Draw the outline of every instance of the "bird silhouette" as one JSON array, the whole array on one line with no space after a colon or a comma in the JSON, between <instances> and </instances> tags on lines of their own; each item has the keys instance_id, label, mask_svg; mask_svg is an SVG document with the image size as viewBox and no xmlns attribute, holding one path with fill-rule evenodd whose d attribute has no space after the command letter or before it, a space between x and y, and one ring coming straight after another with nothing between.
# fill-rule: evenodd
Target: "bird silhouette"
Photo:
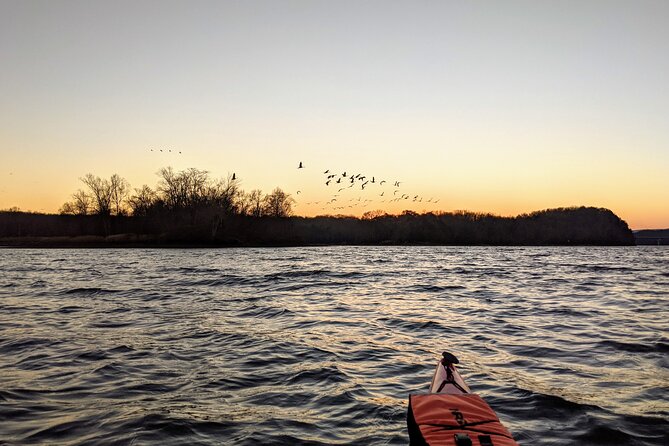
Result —
<instances>
[{"instance_id":1,"label":"bird silhouette","mask_svg":"<svg viewBox=\"0 0 669 446\"><path fill-rule=\"evenodd\" d=\"M183 152L180 151L177 153L181 154Z\"/></svg>"},{"instance_id":2,"label":"bird silhouette","mask_svg":"<svg viewBox=\"0 0 669 446\"><path fill-rule=\"evenodd\" d=\"M383 180L378 183L381 185L382 185L387 181Z\"/></svg>"},{"instance_id":3,"label":"bird silhouette","mask_svg":"<svg viewBox=\"0 0 669 446\"><path fill-rule=\"evenodd\" d=\"M325 184L328 186L329 186L329 184L331 181L332 180L327 180Z\"/></svg>"},{"instance_id":4,"label":"bird silhouette","mask_svg":"<svg viewBox=\"0 0 669 446\"><path fill-rule=\"evenodd\" d=\"M161 150L160 148L160 152L163 152L162 148Z\"/></svg>"},{"instance_id":5,"label":"bird silhouette","mask_svg":"<svg viewBox=\"0 0 669 446\"><path fill-rule=\"evenodd\" d=\"M373 175L371 182L371 183L375 183L375 178Z\"/></svg>"},{"instance_id":6,"label":"bird silhouette","mask_svg":"<svg viewBox=\"0 0 669 446\"><path fill-rule=\"evenodd\" d=\"M298 190L296 193L296 194L300 194L302 192Z\"/></svg>"},{"instance_id":7,"label":"bird silhouette","mask_svg":"<svg viewBox=\"0 0 669 446\"><path fill-rule=\"evenodd\" d=\"M338 183L341 183L341 178L338 178L336 182L336 183L340 184Z\"/></svg>"},{"instance_id":8,"label":"bird silhouette","mask_svg":"<svg viewBox=\"0 0 669 446\"><path fill-rule=\"evenodd\" d=\"M328 174L329 173L329 169L323 172L324 174Z\"/></svg>"},{"instance_id":9,"label":"bird silhouette","mask_svg":"<svg viewBox=\"0 0 669 446\"><path fill-rule=\"evenodd\" d=\"M232 178L233 181L236 180L236 175L237 174L233 173Z\"/></svg>"},{"instance_id":10,"label":"bird silhouette","mask_svg":"<svg viewBox=\"0 0 669 446\"><path fill-rule=\"evenodd\" d=\"M347 175L346 170L344 173L343 171L342 177L346 177Z\"/></svg>"},{"instance_id":11,"label":"bird silhouette","mask_svg":"<svg viewBox=\"0 0 669 446\"><path fill-rule=\"evenodd\" d=\"M303 164L300 160L299 164L298 169L304 168Z\"/></svg>"},{"instance_id":12,"label":"bird silhouette","mask_svg":"<svg viewBox=\"0 0 669 446\"><path fill-rule=\"evenodd\" d=\"M380 196L384 196L384 192L383 191L380 195Z\"/></svg>"}]
</instances>

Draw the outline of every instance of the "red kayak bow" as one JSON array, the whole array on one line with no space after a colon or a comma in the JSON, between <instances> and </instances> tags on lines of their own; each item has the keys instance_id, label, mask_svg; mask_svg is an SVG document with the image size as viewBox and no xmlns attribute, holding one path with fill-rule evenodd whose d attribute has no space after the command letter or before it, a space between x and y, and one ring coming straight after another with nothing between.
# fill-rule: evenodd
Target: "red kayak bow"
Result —
<instances>
[{"instance_id":1,"label":"red kayak bow","mask_svg":"<svg viewBox=\"0 0 669 446\"><path fill-rule=\"evenodd\" d=\"M518 446L511 434L502 424L496 414L482 398L471 391L455 367L459 362L455 356L448 352L444 352L432 380L429 393L410 395L407 422L411 446Z\"/></svg>"}]
</instances>

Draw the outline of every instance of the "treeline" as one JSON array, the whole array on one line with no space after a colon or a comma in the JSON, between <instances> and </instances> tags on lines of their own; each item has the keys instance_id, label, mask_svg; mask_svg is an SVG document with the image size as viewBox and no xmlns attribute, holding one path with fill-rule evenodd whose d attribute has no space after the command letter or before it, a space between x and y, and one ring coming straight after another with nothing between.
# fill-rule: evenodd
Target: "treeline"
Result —
<instances>
[{"instance_id":1,"label":"treeline","mask_svg":"<svg viewBox=\"0 0 669 446\"><path fill-rule=\"evenodd\" d=\"M176 172L170 167L158 170L159 181L156 187L152 188L147 185L132 190L127 180L114 173L108 180L89 173L80 180L86 186L72 194L71 200L64 203L59 214L84 216L95 215L104 217L119 216L150 217L163 216L188 215L194 222L198 213L212 211L219 214L228 215L286 217L292 214L293 199L278 187L272 193L266 194L257 189L247 193L242 190L234 174L225 179L213 180L207 171L193 168Z\"/></svg>"},{"instance_id":2,"label":"treeline","mask_svg":"<svg viewBox=\"0 0 669 446\"><path fill-rule=\"evenodd\" d=\"M406 210L400 215L391 215L381 211L368 212L361 218L346 216L324 216L309 218L292 216L293 197L278 188L267 194L257 189L247 193L241 189L235 175L219 180L212 179L205 170L191 169L178 172L168 167L158 171L159 181L155 189L147 186L132 190L126 180L117 175L105 179L89 174L81 179L85 187L76 191L62 207L59 215L27 213L14 209L0 212L0 244L49 246L168 245L268 246L285 245L356 244L519 245L633 245L634 237L627 224L609 210L589 207L561 208L508 217L462 211L454 212L435 212L420 214Z\"/></svg>"},{"instance_id":3,"label":"treeline","mask_svg":"<svg viewBox=\"0 0 669 446\"><path fill-rule=\"evenodd\" d=\"M32 246L201 246L273 246L339 244L375 245L380 244L496 245L634 245L634 238L626 223L607 209L581 207L548 210L512 217L506 217L466 212L417 214L407 210L401 215L390 215L379 212L368 214L362 218L335 216L307 217L276 217L218 213L211 210L198 213L193 221L190 215L165 217L151 216L48 215L17 212L0 212L0 244Z\"/></svg>"}]
</instances>

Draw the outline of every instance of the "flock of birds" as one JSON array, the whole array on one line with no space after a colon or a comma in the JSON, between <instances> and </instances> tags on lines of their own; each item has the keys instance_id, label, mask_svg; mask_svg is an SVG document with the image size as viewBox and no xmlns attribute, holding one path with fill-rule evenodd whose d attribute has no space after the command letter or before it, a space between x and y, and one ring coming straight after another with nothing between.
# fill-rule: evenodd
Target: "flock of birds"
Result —
<instances>
[{"instance_id":1,"label":"flock of birds","mask_svg":"<svg viewBox=\"0 0 669 446\"><path fill-rule=\"evenodd\" d=\"M369 192L374 189L380 203L391 203L408 200L414 203L437 203L441 200L432 198L426 199L419 195L412 195L405 193L400 194L403 181L395 180L391 182L361 173L353 173L348 171L336 172L326 169L323 173L323 184L329 188L333 188L333 192L329 199L322 201L307 202L306 205L321 205L322 210L328 209L337 210L351 209L361 206L365 206L375 200L368 198L364 199L360 196L346 199L343 195L350 191L364 191ZM305 169L303 162L299 162L297 169ZM301 194L302 190L297 190L296 195Z\"/></svg>"},{"instance_id":2,"label":"flock of birds","mask_svg":"<svg viewBox=\"0 0 669 446\"><path fill-rule=\"evenodd\" d=\"M348 171L336 172L326 169L323 173L323 185L333 189L332 195L326 200L312 201L304 203L308 205L321 205L321 210L331 209L336 211L364 207L376 200L360 196L347 198L343 195L353 191L368 192L375 190L376 199L381 203L393 203L403 201L409 201L413 203L427 203L436 204L441 200L432 198L426 199L419 195L411 195L407 193L400 193L403 181L395 180L391 182L361 173L353 173ZM181 151L169 149L155 149L159 152L181 154ZM297 169L305 169L305 165L300 160ZM233 181L237 180L236 172L230 177ZM300 195L302 191L297 189L296 196ZM154 153L154 148L149 150Z\"/></svg>"},{"instance_id":3,"label":"flock of birds","mask_svg":"<svg viewBox=\"0 0 669 446\"><path fill-rule=\"evenodd\" d=\"M157 152L172 153L172 149L156 149ZM174 153L182 154L182 152L180 151L174 150ZM151 152L154 152L154 149L150 149Z\"/></svg>"}]
</instances>

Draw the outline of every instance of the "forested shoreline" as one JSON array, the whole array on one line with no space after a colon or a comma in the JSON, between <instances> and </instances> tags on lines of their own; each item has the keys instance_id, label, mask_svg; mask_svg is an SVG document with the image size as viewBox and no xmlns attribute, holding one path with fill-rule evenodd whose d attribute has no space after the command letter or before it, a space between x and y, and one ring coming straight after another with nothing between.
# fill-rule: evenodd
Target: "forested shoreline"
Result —
<instances>
[{"instance_id":1,"label":"forested shoreline","mask_svg":"<svg viewBox=\"0 0 669 446\"><path fill-rule=\"evenodd\" d=\"M627 224L609 210L588 207L545 210L515 217L506 217L466 212L418 214L408 211L398 216L379 213L361 218L341 216L297 217L256 217L218 213L212 210L200 212L194 219L188 214L179 213L156 216L97 216L51 215L17 212L0 212L0 245L12 246L283 246L348 244L353 245L577 245L634 245L634 237Z\"/></svg>"},{"instance_id":2,"label":"forested shoreline","mask_svg":"<svg viewBox=\"0 0 669 446\"><path fill-rule=\"evenodd\" d=\"M89 174L81 179L86 188L76 191L57 214L23 212L16 208L0 211L0 245L9 246L75 247L80 246L255 246L347 245L587 245L635 245L634 235L626 223L608 209L589 207L575 207L551 209L510 217L463 211L417 213L408 209L396 216L380 210L368 211L360 218L343 215L328 215L308 217L293 216L293 198L278 187L268 194L256 189L244 193L234 173L226 179L213 180L206 171L191 169L177 172L168 167L158 171L160 181L154 189L146 185L131 192L128 182L116 174L106 179Z\"/></svg>"}]
</instances>

